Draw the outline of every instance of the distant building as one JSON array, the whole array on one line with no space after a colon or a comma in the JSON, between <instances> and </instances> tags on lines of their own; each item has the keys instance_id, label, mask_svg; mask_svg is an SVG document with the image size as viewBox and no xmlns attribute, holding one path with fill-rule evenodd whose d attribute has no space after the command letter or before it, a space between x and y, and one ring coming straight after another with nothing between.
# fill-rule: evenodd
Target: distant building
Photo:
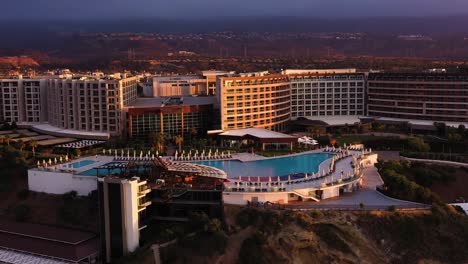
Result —
<instances>
[{"instance_id":1,"label":"distant building","mask_svg":"<svg viewBox=\"0 0 468 264\"><path fill-rule=\"evenodd\" d=\"M152 93L146 92L143 94L148 97L162 97L179 96L202 95L214 95L216 88L216 77L233 73L234 72L214 71L203 71L202 75L158 76L153 77L153 89Z\"/></svg>"},{"instance_id":2,"label":"distant building","mask_svg":"<svg viewBox=\"0 0 468 264\"><path fill-rule=\"evenodd\" d=\"M368 111L368 115L374 117L431 121L428 123L439 122L468 123L468 74L422 73L370 73L368 79L368 100L367 105Z\"/></svg>"}]
</instances>

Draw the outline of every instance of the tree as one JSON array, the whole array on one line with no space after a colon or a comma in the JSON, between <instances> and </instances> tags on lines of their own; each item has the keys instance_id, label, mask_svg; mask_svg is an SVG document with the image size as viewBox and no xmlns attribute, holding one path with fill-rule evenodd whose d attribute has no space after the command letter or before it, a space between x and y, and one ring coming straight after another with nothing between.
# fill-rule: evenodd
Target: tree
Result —
<instances>
[{"instance_id":1,"label":"tree","mask_svg":"<svg viewBox=\"0 0 468 264\"><path fill-rule=\"evenodd\" d=\"M25 149L26 143L22 140L21 139L17 141L18 149L19 147L20 152L23 152L24 147Z\"/></svg>"},{"instance_id":2,"label":"tree","mask_svg":"<svg viewBox=\"0 0 468 264\"><path fill-rule=\"evenodd\" d=\"M10 135L7 134L4 138L4 139L8 146L10 145L10 143L11 139L12 139Z\"/></svg>"},{"instance_id":3,"label":"tree","mask_svg":"<svg viewBox=\"0 0 468 264\"><path fill-rule=\"evenodd\" d=\"M182 144L184 139L182 135L178 135L174 137L175 142L178 146L179 152L183 151L182 150Z\"/></svg>"},{"instance_id":4,"label":"tree","mask_svg":"<svg viewBox=\"0 0 468 264\"><path fill-rule=\"evenodd\" d=\"M425 143L423 139L419 138L411 138L409 139L408 140L408 144L409 148L415 151L422 152L427 152L431 149L430 148L429 144Z\"/></svg>"},{"instance_id":5,"label":"tree","mask_svg":"<svg viewBox=\"0 0 468 264\"><path fill-rule=\"evenodd\" d=\"M32 150L33 156L35 156L35 151L38 145L38 141L36 140L32 140L30 141L29 142L29 146L30 146Z\"/></svg>"},{"instance_id":6,"label":"tree","mask_svg":"<svg viewBox=\"0 0 468 264\"><path fill-rule=\"evenodd\" d=\"M159 151L162 151L164 145L165 139L165 137L163 133L159 132L160 133L154 133L154 135L152 135L152 139L153 139L152 143L155 148Z\"/></svg>"},{"instance_id":7,"label":"tree","mask_svg":"<svg viewBox=\"0 0 468 264\"><path fill-rule=\"evenodd\" d=\"M462 137L464 137L466 132L466 128L465 126L461 124L462 125L459 125L457 130L459 135Z\"/></svg>"},{"instance_id":8,"label":"tree","mask_svg":"<svg viewBox=\"0 0 468 264\"><path fill-rule=\"evenodd\" d=\"M197 129L195 128L191 128L190 133L190 143L192 146L192 140L198 133Z\"/></svg>"}]
</instances>

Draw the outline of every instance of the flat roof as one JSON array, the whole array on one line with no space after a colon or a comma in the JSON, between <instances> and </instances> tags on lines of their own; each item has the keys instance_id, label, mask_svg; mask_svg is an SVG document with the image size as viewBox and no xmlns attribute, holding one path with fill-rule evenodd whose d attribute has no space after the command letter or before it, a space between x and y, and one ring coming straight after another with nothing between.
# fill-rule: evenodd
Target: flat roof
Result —
<instances>
[{"instance_id":1,"label":"flat roof","mask_svg":"<svg viewBox=\"0 0 468 264\"><path fill-rule=\"evenodd\" d=\"M18 125L24 126L28 126L33 130L41 133L48 134L61 137L69 137L87 139L93 139L108 140L111 134L104 132L96 132L77 130L59 128L49 124L50 123L43 123L39 124L35 123L21 123Z\"/></svg>"},{"instance_id":2,"label":"flat roof","mask_svg":"<svg viewBox=\"0 0 468 264\"><path fill-rule=\"evenodd\" d=\"M312 121L315 120L321 121L331 126L344 125L346 124L350 125L361 122L360 121L360 117L358 116L327 116L323 117L319 117L317 118L305 117L305 118Z\"/></svg>"},{"instance_id":3,"label":"flat roof","mask_svg":"<svg viewBox=\"0 0 468 264\"><path fill-rule=\"evenodd\" d=\"M298 137L296 137L285 134L269 130L261 128L243 128L245 129L229 130L219 134L221 136L239 137L243 137L248 135L259 138L280 138L293 139Z\"/></svg>"},{"instance_id":4,"label":"flat roof","mask_svg":"<svg viewBox=\"0 0 468 264\"><path fill-rule=\"evenodd\" d=\"M0 220L0 247L59 259L72 261L76 262L90 256L98 254L98 246L99 240L96 234L88 232L46 225L27 223L13 222L5 220Z\"/></svg>"},{"instance_id":5,"label":"flat roof","mask_svg":"<svg viewBox=\"0 0 468 264\"><path fill-rule=\"evenodd\" d=\"M444 121L424 120L408 119L404 119L385 117L371 117L375 119L373 120L380 121L386 121L403 122L407 122L413 125L426 126L433 126L435 122L440 123L444 123L448 126L454 127L458 127L459 125L463 125L468 128L468 122L462 122Z\"/></svg>"},{"instance_id":6,"label":"flat roof","mask_svg":"<svg viewBox=\"0 0 468 264\"><path fill-rule=\"evenodd\" d=\"M204 105L213 104L217 104L217 98L214 96L190 96L180 97L174 96L172 97L164 97L142 98L138 98L131 104L127 108L150 107L176 106ZM182 104L164 104L172 99L177 99L181 100Z\"/></svg>"}]
</instances>

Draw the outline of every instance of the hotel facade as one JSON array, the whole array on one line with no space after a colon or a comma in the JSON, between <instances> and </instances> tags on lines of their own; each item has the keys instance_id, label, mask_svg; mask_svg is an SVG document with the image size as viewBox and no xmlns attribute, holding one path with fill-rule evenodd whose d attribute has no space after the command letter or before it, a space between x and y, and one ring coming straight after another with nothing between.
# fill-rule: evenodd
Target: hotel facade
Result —
<instances>
[{"instance_id":1,"label":"hotel facade","mask_svg":"<svg viewBox=\"0 0 468 264\"><path fill-rule=\"evenodd\" d=\"M357 73L351 68L346 70L341 70L316 72L306 71L300 72L296 69L292 74L288 74L291 88L291 116L292 120L302 117L312 119L319 119L328 117L347 116L357 117L365 115L365 109L364 105L365 97L365 75L362 73Z\"/></svg>"},{"instance_id":2,"label":"hotel facade","mask_svg":"<svg viewBox=\"0 0 468 264\"><path fill-rule=\"evenodd\" d=\"M217 90L216 94L220 105L221 117L221 129L226 130L252 127L269 129L276 131L281 131L285 129L286 122L290 121L290 110L291 104L290 89L290 85L288 77L283 75L265 75L261 74L257 75L253 74L225 77L219 77L217 83Z\"/></svg>"},{"instance_id":3,"label":"hotel facade","mask_svg":"<svg viewBox=\"0 0 468 264\"><path fill-rule=\"evenodd\" d=\"M468 123L468 74L426 73L370 73L368 79L368 98L367 107L369 116L376 117L441 122Z\"/></svg>"},{"instance_id":4,"label":"hotel facade","mask_svg":"<svg viewBox=\"0 0 468 264\"><path fill-rule=\"evenodd\" d=\"M55 75L26 78L20 77L0 79L0 118L2 122L16 123L20 126L29 127L39 132L56 136L96 139L107 139L113 136L126 135L133 137L145 137L151 132L161 132L169 136L186 135L194 127L200 134L211 129L224 131L252 127L280 131L286 130L288 122L300 119L317 120L333 125L358 122L361 117L367 116L379 119L418 120L430 124L434 122L445 122L450 125L468 124L468 74L426 73L360 73L353 69L333 69L329 70L285 70L278 74L263 72L237 74L215 71L203 72L203 76L186 79L201 81L203 85L195 89L180 90L180 80L187 78L178 76L178 80L164 79L166 88L156 89L165 95L148 98L137 98L138 77L122 74L102 75ZM178 85L176 89L172 89L173 85Z\"/></svg>"}]
</instances>

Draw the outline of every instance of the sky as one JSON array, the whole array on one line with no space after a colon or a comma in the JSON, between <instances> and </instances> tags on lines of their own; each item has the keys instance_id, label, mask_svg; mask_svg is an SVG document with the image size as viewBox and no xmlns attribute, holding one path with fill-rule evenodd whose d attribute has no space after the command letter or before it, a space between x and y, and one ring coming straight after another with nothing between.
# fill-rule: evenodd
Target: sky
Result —
<instances>
[{"instance_id":1,"label":"sky","mask_svg":"<svg viewBox=\"0 0 468 264\"><path fill-rule=\"evenodd\" d=\"M191 19L221 17L228 16L232 17L251 16L293 16L327 18L381 17L390 16L440 16L468 14L468 0L0 0L0 6L3 19L51 19L55 18L62 19L91 19L148 18L184 18Z\"/></svg>"}]
</instances>

